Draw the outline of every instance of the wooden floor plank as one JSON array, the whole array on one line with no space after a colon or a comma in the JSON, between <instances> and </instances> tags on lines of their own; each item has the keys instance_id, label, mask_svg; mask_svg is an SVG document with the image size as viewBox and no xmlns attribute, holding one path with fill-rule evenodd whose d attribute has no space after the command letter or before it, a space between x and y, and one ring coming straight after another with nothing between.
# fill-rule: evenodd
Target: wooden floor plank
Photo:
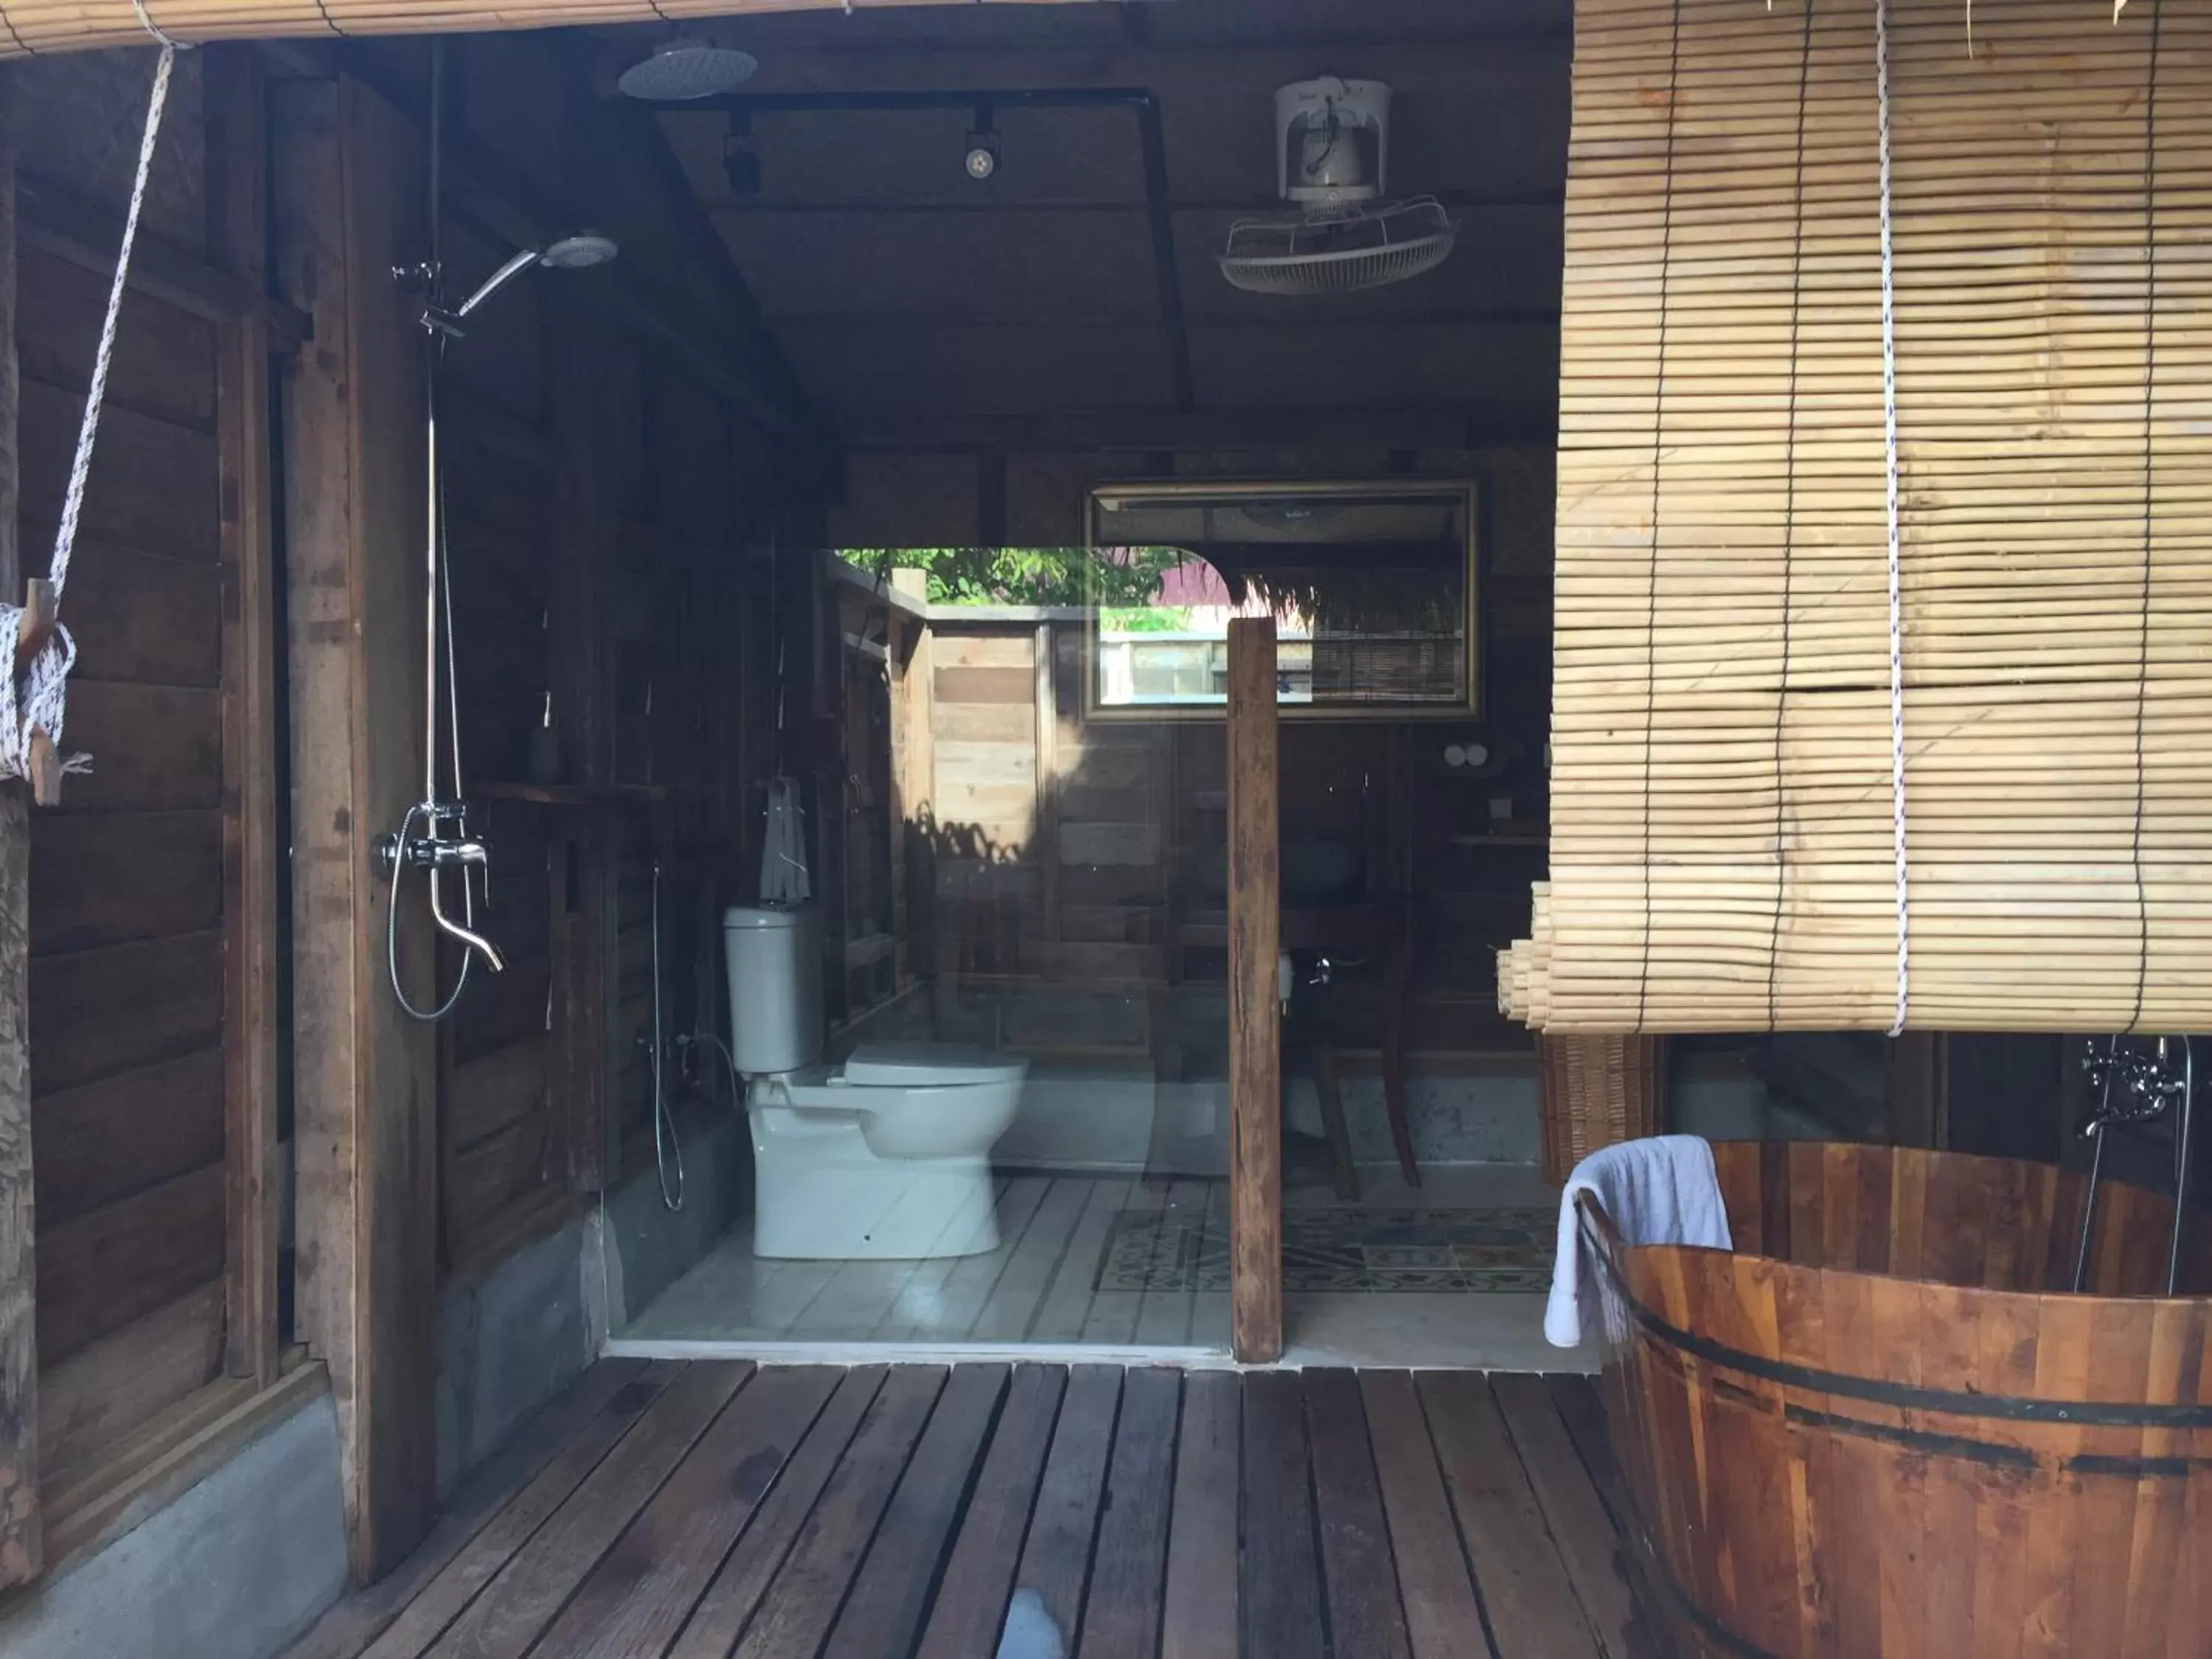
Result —
<instances>
[{"instance_id":1,"label":"wooden floor plank","mask_svg":"<svg viewBox=\"0 0 2212 1659\"><path fill-rule=\"evenodd\" d=\"M573 1598L532 1651L532 1659L656 1659L674 1639L721 1563L830 1396L842 1374L830 1368L809 1367L765 1371L726 1409L619 1540L585 1578Z\"/></svg>"},{"instance_id":2,"label":"wooden floor plank","mask_svg":"<svg viewBox=\"0 0 2212 1659\"><path fill-rule=\"evenodd\" d=\"M1226 1183L1194 1178L1176 1180L1168 1186L1163 1218L1164 1231L1154 1255L1152 1277L1158 1287L1145 1291L1134 1336L1139 1344L1152 1347L1187 1346L1192 1342L1196 1291L1189 1285L1175 1285L1176 1250L1165 1226L1177 1223L1202 1229L1213 1189Z\"/></svg>"},{"instance_id":3,"label":"wooden floor plank","mask_svg":"<svg viewBox=\"0 0 2212 1659\"><path fill-rule=\"evenodd\" d=\"M452 1564L485 1527L524 1492L645 1369L645 1361L619 1358L601 1360L590 1366L562 1395L537 1413L495 1454L460 1485L424 1541L399 1567L366 1589L336 1604L287 1653L286 1659L355 1659Z\"/></svg>"},{"instance_id":4,"label":"wooden floor plank","mask_svg":"<svg viewBox=\"0 0 2212 1659\"><path fill-rule=\"evenodd\" d=\"M969 1488L970 1474L978 1461L1009 1380L1009 1368L997 1364L956 1367L896 1488L823 1652L824 1659L906 1659L913 1651Z\"/></svg>"},{"instance_id":5,"label":"wooden floor plank","mask_svg":"<svg viewBox=\"0 0 2212 1659\"><path fill-rule=\"evenodd\" d=\"M1024 1365L1016 1370L974 1493L961 1526L916 1659L969 1659L995 1651L1067 1378L1065 1367Z\"/></svg>"},{"instance_id":6,"label":"wooden floor plank","mask_svg":"<svg viewBox=\"0 0 2212 1659\"><path fill-rule=\"evenodd\" d=\"M1002 1273L999 1276L970 1334L971 1340L992 1342L1018 1342L1028 1339L1033 1317L1054 1279L1071 1235L1090 1201L1094 1183L1079 1180L1054 1180Z\"/></svg>"},{"instance_id":7,"label":"wooden floor plank","mask_svg":"<svg viewBox=\"0 0 2212 1659\"><path fill-rule=\"evenodd\" d=\"M1611 1659L1626 1659L1639 1650L1633 1599L1625 1572L1620 1540L1541 1378L1537 1376L1499 1376L1493 1379L1495 1394L1528 1478L1576 1589Z\"/></svg>"},{"instance_id":8,"label":"wooden floor plank","mask_svg":"<svg viewBox=\"0 0 2212 1659\"><path fill-rule=\"evenodd\" d=\"M835 1341L866 1340L898 1305L902 1293L924 1264L917 1261L854 1260L842 1263L803 1313L799 1326L805 1340Z\"/></svg>"},{"instance_id":9,"label":"wooden floor plank","mask_svg":"<svg viewBox=\"0 0 2212 1659\"><path fill-rule=\"evenodd\" d=\"M627 1527L754 1371L750 1362L700 1362L686 1365L601 1463L429 1650L434 1659L520 1659L562 1607L571 1590Z\"/></svg>"},{"instance_id":10,"label":"wooden floor plank","mask_svg":"<svg viewBox=\"0 0 2212 1659\"><path fill-rule=\"evenodd\" d=\"M1469 1570L1413 1377L1405 1371L1365 1371L1358 1378L1392 1547L1413 1659L1462 1659L1490 1653Z\"/></svg>"},{"instance_id":11,"label":"wooden floor plank","mask_svg":"<svg viewBox=\"0 0 2212 1659\"><path fill-rule=\"evenodd\" d=\"M1079 1625L1123 1378L1120 1368L1087 1364L1072 1371L1012 1595L1059 1633L1064 1649L1072 1651Z\"/></svg>"},{"instance_id":12,"label":"wooden floor plank","mask_svg":"<svg viewBox=\"0 0 2212 1659\"><path fill-rule=\"evenodd\" d=\"M1224 1289L1195 1291L1191 1296L1190 1341L1194 1345L1227 1353L1231 1346L1231 1292ZM1200 1227L1201 1238L1197 1253L1199 1259L1207 1259L1218 1250L1226 1250L1229 1234L1229 1183L1224 1180L1210 1182L1207 1202Z\"/></svg>"},{"instance_id":13,"label":"wooden floor plank","mask_svg":"<svg viewBox=\"0 0 2212 1659\"><path fill-rule=\"evenodd\" d=\"M871 1366L848 1371L715 1575L672 1650L672 1659L725 1659L745 1629L890 1373L886 1367Z\"/></svg>"},{"instance_id":14,"label":"wooden floor plank","mask_svg":"<svg viewBox=\"0 0 2212 1659\"><path fill-rule=\"evenodd\" d=\"M1079 1286L1087 1301L1078 1340L1095 1346L1127 1346L1134 1342L1146 1294L1141 1290L1100 1290L1096 1282L1116 1218L1140 1212L1158 1213L1164 1208L1169 1194L1169 1183L1133 1180L1127 1183L1117 1210L1087 1254L1087 1267L1071 1250L1070 1263L1079 1270Z\"/></svg>"},{"instance_id":15,"label":"wooden floor plank","mask_svg":"<svg viewBox=\"0 0 2212 1659\"><path fill-rule=\"evenodd\" d=\"M1161 1659L1233 1659L1238 1649L1240 1595L1238 1580L1242 1381L1233 1371L1194 1372L1186 1380L1170 1524L1162 1628Z\"/></svg>"},{"instance_id":16,"label":"wooden floor plank","mask_svg":"<svg viewBox=\"0 0 2212 1659\"><path fill-rule=\"evenodd\" d=\"M683 1370L679 1364L658 1361L617 1388L541 1469L474 1534L388 1624L366 1651L368 1659L417 1659L461 1615L595 1469Z\"/></svg>"},{"instance_id":17,"label":"wooden floor plank","mask_svg":"<svg viewBox=\"0 0 2212 1659\"><path fill-rule=\"evenodd\" d=\"M1617 1484L1597 1396L1586 1379L1407 1371L1197 1372L1105 1365L790 1367L611 1361L596 1367L464 1492L417 1559L326 1616L289 1659L988 1659L1003 1652L1033 1659L1632 1659L1647 1641L1624 1573ZM1125 1183L1075 1180L1082 1215L1067 1214L1047 1285L1065 1267L1072 1238Z\"/></svg>"},{"instance_id":18,"label":"wooden floor plank","mask_svg":"<svg viewBox=\"0 0 2212 1659\"><path fill-rule=\"evenodd\" d=\"M1297 1373L1263 1370L1246 1376L1243 1406L1243 1552L1241 1577L1244 1651L1267 1659L1321 1659L1326 1650L1302 1390Z\"/></svg>"},{"instance_id":19,"label":"wooden floor plank","mask_svg":"<svg viewBox=\"0 0 2212 1659\"><path fill-rule=\"evenodd\" d=\"M1593 1378L1583 1375L1561 1373L1545 1376L1546 1386L1616 1530L1626 1533L1630 1519L1618 1466L1614 1461L1605 1417L1605 1409Z\"/></svg>"},{"instance_id":20,"label":"wooden floor plank","mask_svg":"<svg viewBox=\"0 0 2212 1659\"><path fill-rule=\"evenodd\" d=\"M946 1379L943 1368L901 1366L893 1370L872 1403L865 1421L805 1521L736 1652L743 1659L816 1659Z\"/></svg>"},{"instance_id":21,"label":"wooden floor plank","mask_svg":"<svg viewBox=\"0 0 2212 1659\"><path fill-rule=\"evenodd\" d=\"M1134 1369L1126 1376L1079 1650L1084 1659L1153 1659L1158 1650L1168 1533L1161 1520L1170 1513L1183 1377L1173 1369Z\"/></svg>"},{"instance_id":22,"label":"wooden floor plank","mask_svg":"<svg viewBox=\"0 0 2212 1659\"><path fill-rule=\"evenodd\" d=\"M1334 1653L1386 1659L1410 1659L1409 1643L1364 1408L1356 1376L1347 1370L1308 1370L1303 1376L1322 1567Z\"/></svg>"},{"instance_id":23,"label":"wooden floor plank","mask_svg":"<svg viewBox=\"0 0 2212 1659\"><path fill-rule=\"evenodd\" d=\"M1595 1659L1600 1650L1563 1554L1504 1424L1487 1380L1479 1373L1424 1373L1419 1384L1431 1431L1497 1646L1507 1659L1522 1653L1558 1654L1561 1659Z\"/></svg>"},{"instance_id":24,"label":"wooden floor plank","mask_svg":"<svg viewBox=\"0 0 2212 1659\"><path fill-rule=\"evenodd\" d=\"M1112 1179L1095 1182L1091 1198L1068 1239L1050 1285L1037 1306L1027 1338L1036 1343L1070 1343L1080 1341L1097 1297L1096 1280L1100 1262L1116 1219L1141 1187L1134 1180ZM1127 1327L1133 1332L1134 1304L1127 1306Z\"/></svg>"}]
</instances>

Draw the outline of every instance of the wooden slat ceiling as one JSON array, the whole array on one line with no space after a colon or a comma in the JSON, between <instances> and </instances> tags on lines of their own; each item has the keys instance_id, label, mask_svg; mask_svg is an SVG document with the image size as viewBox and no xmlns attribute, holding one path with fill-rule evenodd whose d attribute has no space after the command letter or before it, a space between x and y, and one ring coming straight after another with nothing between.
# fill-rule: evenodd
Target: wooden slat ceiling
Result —
<instances>
[{"instance_id":1,"label":"wooden slat ceiling","mask_svg":"<svg viewBox=\"0 0 2212 1659\"><path fill-rule=\"evenodd\" d=\"M791 9L830 9L843 15L882 6L883 0L7 0L0 5L0 58L146 44L155 29L185 44L240 39L338 39L363 36L489 32L650 21L660 24ZM902 7L950 3L953 0L897 0ZM997 4L1052 3L1052 0L993 0Z\"/></svg>"}]
</instances>

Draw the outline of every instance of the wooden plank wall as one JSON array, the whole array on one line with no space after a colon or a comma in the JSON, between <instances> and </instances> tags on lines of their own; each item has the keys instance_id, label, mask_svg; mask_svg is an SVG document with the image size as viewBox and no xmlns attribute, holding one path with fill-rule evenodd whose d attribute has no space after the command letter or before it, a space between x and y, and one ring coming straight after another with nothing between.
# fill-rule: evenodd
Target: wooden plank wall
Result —
<instances>
[{"instance_id":1,"label":"wooden plank wall","mask_svg":"<svg viewBox=\"0 0 2212 1659\"><path fill-rule=\"evenodd\" d=\"M720 1030L720 908L754 890L763 780L775 767L772 610L803 583L804 550L820 544L775 445L707 366L623 326L611 283L719 307L643 133L580 88L560 40L505 37L450 45L447 71L469 140L518 179L618 241L619 260L605 272L532 272L500 295L447 355L449 496L465 759L473 784L528 781L533 735L550 704L565 784L648 787L659 793L578 807L493 799L481 824L494 846L493 935L509 957L508 972L472 988L451 1028L442 1054L442 1223L448 1272L481 1273L567 1211L570 1187L635 1174L650 1162L653 866L661 865L663 1033ZM464 289L504 258L507 245L458 199L445 223L451 282ZM578 1146L574 1126L601 1086L607 1091L604 1146ZM809 653L790 654L796 745L804 752ZM669 1083L672 1097L726 1095L718 1068ZM420 77L418 47L386 51L392 76ZM575 988L553 985L563 959L599 957Z\"/></svg>"},{"instance_id":2,"label":"wooden plank wall","mask_svg":"<svg viewBox=\"0 0 2212 1659\"><path fill-rule=\"evenodd\" d=\"M580 1169L589 1185L635 1173L650 1162L653 867L659 865L663 1036L722 1028L720 909L754 893L764 778L805 756L812 655L799 635L787 637L791 738L780 755L774 732L778 611L801 599L822 532L782 438L768 433L705 358L641 335L613 304L614 282L709 316L726 311L726 295L703 261L652 131L582 85L573 51L558 38L503 37L452 45L447 67L471 140L580 222L612 235L622 251L607 271L532 273L500 297L448 358L457 437L450 459L465 739L472 776L497 782L528 777L531 741L550 688L566 783L645 787L657 793L581 809L498 801L485 821L495 846L496 937L514 958L508 973L465 1004L447 1049L444 1222L450 1267L480 1271L560 1208L560 1194ZM456 283L487 271L506 248L457 202L447 221ZM601 1027L580 1037L547 1028L570 1017L548 983L564 952L602 956L572 1017ZM569 1125L587 1092L570 1059L581 1054L607 1093L604 1147L575 1146ZM675 1103L727 1095L715 1066L668 1085ZM571 502L585 505L585 525L556 521ZM564 537L582 568L562 578ZM562 437L562 398L583 431Z\"/></svg>"},{"instance_id":3,"label":"wooden plank wall","mask_svg":"<svg viewBox=\"0 0 2212 1659\"><path fill-rule=\"evenodd\" d=\"M34 814L31 834L32 1036L43 1474L52 1480L216 1376L224 1364L227 1146L225 781L223 746L225 551L218 433L218 325L135 292L127 301L64 611L81 653L71 684L66 746L96 757L93 772L70 779L60 809ZM28 246L19 252L16 341L21 365L21 535L26 566L42 570L52 539L106 295L104 276ZM14 68L8 81L24 173L50 177L90 207L119 208L150 60L117 53L111 61ZM207 248L199 64L183 59L149 224L155 234L195 254ZM88 106L111 110L115 154L99 155Z\"/></svg>"},{"instance_id":4,"label":"wooden plank wall","mask_svg":"<svg viewBox=\"0 0 2212 1659\"><path fill-rule=\"evenodd\" d=\"M533 734L544 719L552 670L549 641L556 447L550 437L545 349L549 331L546 284L526 279L504 292L445 357L443 427L464 759L470 786L528 779ZM496 798L484 802L477 828L494 848L489 925L508 963L501 975L472 969L472 985L445 1033L441 1054L441 1189L445 1260L449 1271L489 1264L509 1242L514 1224L560 1207L568 1187L567 1115L556 1109L547 1018L551 964L550 859L556 838L545 809ZM444 254L457 289L471 286L504 258L505 249L458 214L447 214ZM460 965L457 951L441 951L447 984Z\"/></svg>"}]
</instances>

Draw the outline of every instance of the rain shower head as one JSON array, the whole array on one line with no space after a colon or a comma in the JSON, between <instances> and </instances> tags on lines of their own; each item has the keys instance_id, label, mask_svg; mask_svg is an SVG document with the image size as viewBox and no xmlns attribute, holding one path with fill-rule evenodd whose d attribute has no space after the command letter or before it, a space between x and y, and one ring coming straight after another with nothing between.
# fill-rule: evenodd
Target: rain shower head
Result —
<instances>
[{"instance_id":1,"label":"rain shower head","mask_svg":"<svg viewBox=\"0 0 2212 1659\"><path fill-rule=\"evenodd\" d=\"M526 269L535 266L562 270L581 270L605 264L617 257L618 246L612 240L588 230L554 240L542 247L523 250L514 254L456 307L447 308L434 305L426 307L420 320L430 332L459 339L465 331L459 325Z\"/></svg>"},{"instance_id":2,"label":"rain shower head","mask_svg":"<svg viewBox=\"0 0 2212 1659\"><path fill-rule=\"evenodd\" d=\"M629 97L649 102L691 100L726 93L750 77L757 67L757 60L747 52L679 35L661 43L645 58L629 66L617 77L617 88Z\"/></svg>"}]
</instances>

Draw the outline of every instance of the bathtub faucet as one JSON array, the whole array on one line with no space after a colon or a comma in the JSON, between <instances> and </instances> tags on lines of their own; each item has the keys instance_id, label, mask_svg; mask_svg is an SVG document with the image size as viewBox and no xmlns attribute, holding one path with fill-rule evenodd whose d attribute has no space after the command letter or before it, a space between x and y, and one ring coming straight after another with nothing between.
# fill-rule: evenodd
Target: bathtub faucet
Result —
<instances>
[{"instance_id":1,"label":"bathtub faucet","mask_svg":"<svg viewBox=\"0 0 2212 1659\"><path fill-rule=\"evenodd\" d=\"M2093 1042L2083 1055L2083 1066L2090 1085L2099 1091L2099 1103L2081 1130L2094 1143L2072 1288L2076 1293L2085 1289L2106 1132L2115 1125L2148 1122L2173 1112L2173 1217L2165 1290L2168 1296L2177 1293L2185 1237L2193 1139L2194 1066L2191 1038L2160 1036L2149 1048L2134 1042L2123 1048L2123 1039L2115 1034L2100 1048Z\"/></svg>"}]
</instances>

